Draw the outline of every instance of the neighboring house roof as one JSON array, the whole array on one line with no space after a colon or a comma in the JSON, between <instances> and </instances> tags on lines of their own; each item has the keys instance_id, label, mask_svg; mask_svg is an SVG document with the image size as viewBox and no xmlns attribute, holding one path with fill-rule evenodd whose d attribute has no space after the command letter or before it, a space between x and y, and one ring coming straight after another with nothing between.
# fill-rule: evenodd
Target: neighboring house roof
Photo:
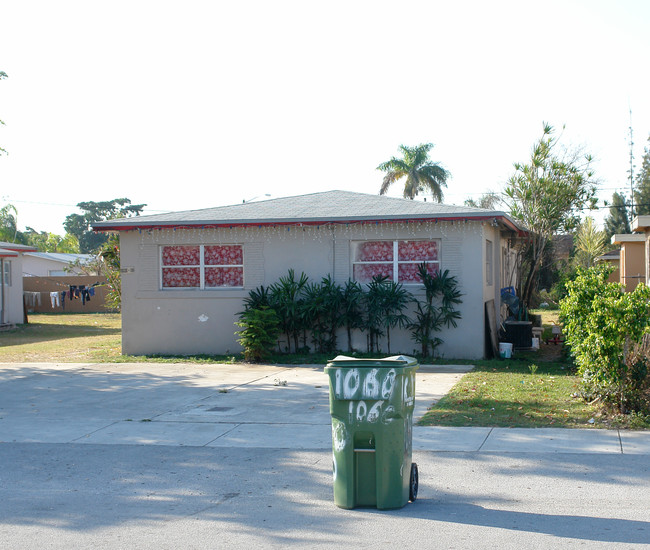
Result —
<instances>
[{"instance_id":1,"label":"neighboring house roof","mask_svg":"<svg viewBox=\"0 0 650 550\"><path fill-rule=\"evenodd\" d=\"M492 210L442 204L345 191L328 191L324 192L226 206L154 215L132 217L93 223L94 231L115 231L141 229L185 227L230 227L234 226L299 224L308 225L331 223L356 223L443 220L490 220L519 233L526 232L518 223L504 212Z\"/></svg>"},{"instance_id":2,"label":"neighboring house roof","mask_svg":"<svg viewBox=\"0 0 650 550\"><path fill-rule=\"evenodd\" d=\"M61 275L71 269L71 275L77 275L82 273L79 267L90 265L95 257L91 254L60 253L52 252L30 252L24 254L23 271L23 276L51 276Z\"/></svg>"},{"instance_id":3,"label":"neighboring house roof","mask_svg":"<svg viewBox=\"0 0 650 550\"><path fill-rule=\"evenodd\" d=\"M27 256L64 263L67 265L76 261L79 260L82 265L84 265L92 261L95 256L91 254L58 253L48 252L29 252L24 255Z\"/></svg>"},{"instance_id":4,"label":"neighboring house roof","mask_svg":"<svg viewBox=\"0 0 650 550\"><path fill-rule=\"evenodd\" d=\"M621 249L619 248L607 252L595 258L595 261L619 261L620 259L620 255Z\"/></svg>"},{"instance_id":5,"label":"neighboring house roof","mask_svg":"<svg viewBox=\"0 0 650 550\"><path fill-rule=\"evenodd\" d=\"M636 233L637 234L614 234L611 239L611 244L619 244L633 242L645 242L645 235Z\"/></svg>"},{"instance_id":6,"label":"neighboring house roof","mask_svg":"<svg viewBox=\"0 0 650 550\"><path fill-rule=\"evenodd\" d=\"M15 252L7 249L1 248L0 249L0 257L17 257L19 252Z\"/></svg>"},{"instance_id":7,"label":"neighboring house roof","mask_svg":"<svg viewBox=\"0 0 650 550\"><path fill-rule=\"evenodd\" d=\"M635 232L644 232L650 229L650 215L642 215L634 218L632 224L632 230Z\"/></svg>"},{"instance_id":8,"label":"neighboring house roof","mask_svg":"<svg viewBox=\"0 0 650 550\"><path fill-rule=\"evenodd\" d=\"M31 246L14 243L0 241L0 248L6 251L17 252L15 253L36 252L37 248Z\"/></svg>"}]
</instances>

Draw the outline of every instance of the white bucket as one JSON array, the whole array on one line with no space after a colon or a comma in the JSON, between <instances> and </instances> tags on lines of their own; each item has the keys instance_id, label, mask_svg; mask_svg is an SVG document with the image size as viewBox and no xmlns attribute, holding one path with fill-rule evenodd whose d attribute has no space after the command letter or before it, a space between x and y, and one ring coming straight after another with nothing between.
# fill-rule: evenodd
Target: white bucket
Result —
<instances>
[{"instance_id":1,"label":"white bucket","mask_svg":"<svg viewBox=\"0 0 650 550\"><path fill-rule=\"evenodd\" d=\"M499 345L499 351L501 358L507 359L511 358L512 354L513 345L512 343L500 342Z\"/></svg>"},{"instance_id":2,"label":"white bucket","mask_svg":"<svg viewBox=\"0 0 650 550\"><path fill-rule=\"evenodd\" d=\"M533 337L532 340L532 348L535 349L539 349L540 345L540 341L539 338L535 337Z\"/></svg>"}]
</instances>

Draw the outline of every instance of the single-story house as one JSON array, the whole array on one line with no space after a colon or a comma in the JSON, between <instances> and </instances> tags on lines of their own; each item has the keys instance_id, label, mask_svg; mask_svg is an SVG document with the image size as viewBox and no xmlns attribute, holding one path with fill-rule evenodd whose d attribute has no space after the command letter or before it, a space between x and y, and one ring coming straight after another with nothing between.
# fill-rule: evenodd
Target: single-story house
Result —
<instances>
[{"instance_id":1,"label":"single-story house","mask_svg":"<svg viewBox=\"0 0 650 550\"><path fill-rule=\"evenodd\" d=\"M0 327L10 326L24 322L23 295L22 266L24 254L30 252L34 252L38 249L30 246L0 241Z\"/></svg>"},{"instance_id":2,"label":"single-story house","mask_svg":"<svg viewBox=\"0 0 650 550\"><path fill-rule=\"evenodd\" d=\"M645 252L645 236L640 234L614 234L611 240L612 244L620 246L619 265L619 278L618 282L624 285L626 293L634 290L639 283L646 281Z\"/></svg>"},{"instance_id":3,"label":"single-story house","mask_svg":"<svg viewBox=\"0 0 650 550\"><path fill-rule=\"evenodd\" d=\"M642 234L644 237L644 267L645 281L650 283L650 215L642 215L634 218L632 225L633 232Z\"/></svg>"},{"instance_id":4,"label":"single-story house","mask_svg":"<svg viewBox=\"0 0 650 550\"><path fill-rule=\"evenodd\" d=\"M463 295L458 326L440 333L444 343L436 350L439 356L472 359L485 357L490 342L485 336L489 318L493 329L499 321L501 287L513 286L517 239L526 232L505 212L342 191L325 192L197 210L127 218L93 223L95 231L119 232L122 280L122 345L124 354L219 354L240 352L234 325L251 290L275 283L291 269L304 273L316 283L329 273L340 285L351 279L367 284L378 273L404 284L417 298L425 295L416 273L417 263L426 262L433 270L447 270L457 278ZM412 353L417 348L408 331L398 329L391 333L391 352ZM365 351L366 336L358 333L352 346Z\"/></svg>"},{"instance_id":5,"label":"single-story house","mask_svg":"<svg viewBox=\"0 0 650 550\"><path fill-rule=\"evenodd\" d=\"M48 277L59 276L86 275L77 265L86 265L92 262L95 256L91 254L58 253L52 252L29 252L24 254L23 263L23 276L28 277Z\"/></svg>"}]
</instances>

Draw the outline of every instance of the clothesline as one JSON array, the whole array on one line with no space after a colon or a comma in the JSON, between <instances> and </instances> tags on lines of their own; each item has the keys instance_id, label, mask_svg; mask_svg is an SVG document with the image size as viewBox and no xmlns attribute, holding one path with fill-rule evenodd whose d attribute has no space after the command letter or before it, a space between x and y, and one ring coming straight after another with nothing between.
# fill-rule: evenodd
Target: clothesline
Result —
<instances>
[{"instance_id":1,"label":"clothesline","mask_svg":"<svg viewBox=\"0 0 650 550\"><path fill-rule=\"evenodd\" d=\"M59 281L52 279L48 277L47 282L63 288L69 288L69 286L74 286L69 283L63 283ZM23 277L37 277L41 279L45 277L37 275L23 272ZM101 283L97 281L90 286L101 286L107 283ZM49 291L40 291L42 292L49 293Z\"/></svg>"},{"instance_id":2,"label":"clothesline","mask_svg":"<svg viewBox=\"0 0 650 550\"><path fill-rule=\"evenodd\" d=\"M69 290L61 291L23 291L23 297L26 305L34 307L41 306L41 294L49 294L51 306L54 309L60 306L64 311L66 299L70 302L74 300L81 299L83 306L95 296L95 287L105 285L105 283L97 282L91 285L65 285L58 283L63 287L67 286Z\"/></svg>"}]
</instances>

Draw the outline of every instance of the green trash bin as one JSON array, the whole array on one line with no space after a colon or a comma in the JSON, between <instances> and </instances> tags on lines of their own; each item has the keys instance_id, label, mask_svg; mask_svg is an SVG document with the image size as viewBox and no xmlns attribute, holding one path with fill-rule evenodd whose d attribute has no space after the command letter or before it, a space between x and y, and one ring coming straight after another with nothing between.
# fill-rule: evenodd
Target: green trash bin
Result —
<instances>
[{"instance_id":1,"label":"green trash bin","mask_svg":"<svg viewBox=\"0 0 650 550\"><path fill-rule=\"evenodd\" d=\"M338 356L327 364L325 371L329 378L330 409L332 424L334 499L336 505L342 508L373 507L380 509L400 508L417 497L418 485L417 465L412 462L412 425L415 396L415 372L419 366L416 359L406 356L395 356L382 359L358 359L345 356Z\"/></svg>"}]
</instances>

